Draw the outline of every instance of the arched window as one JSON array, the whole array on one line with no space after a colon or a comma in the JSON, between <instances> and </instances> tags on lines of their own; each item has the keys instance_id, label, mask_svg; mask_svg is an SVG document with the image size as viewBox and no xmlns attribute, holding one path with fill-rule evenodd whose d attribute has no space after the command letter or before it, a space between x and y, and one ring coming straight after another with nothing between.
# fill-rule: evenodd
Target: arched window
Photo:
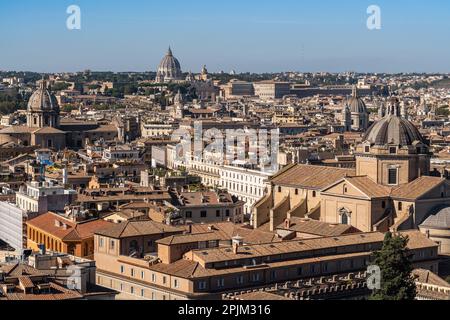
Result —
<instances>
[{"instance_id":1,"label":"arched window","mask_svg":"<svg viewBox=\"0 0 450 320\"><path fill-rule=\"evenodd\" d=\"M341 208L339 211L340 221L340 223L346 225L350 225L351 223L351 211L345 208Z\"/></svg>"},{"instance_id":2,"label":"arched window","mask_svg":"<svg viewBox=\"0 0 450 320\"><path fill-rule=\"evenodd\" d=\"M349 223L349 219L348 215L344 213L344 214L341 215L341 224L348 225Z\"/></svg>"}]
</instances>

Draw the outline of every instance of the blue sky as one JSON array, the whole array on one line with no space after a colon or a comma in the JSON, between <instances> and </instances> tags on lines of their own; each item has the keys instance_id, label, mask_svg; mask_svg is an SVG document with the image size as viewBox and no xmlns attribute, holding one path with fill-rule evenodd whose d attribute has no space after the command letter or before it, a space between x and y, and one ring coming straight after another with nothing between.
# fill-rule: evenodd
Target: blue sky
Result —
<instances>
[{"instance_id":1,"label":"blue sky","mask_svg":"<svg viewBox=\"0 0 450 320\"><path fill-rule=\"evenodd\" d=\"M87 69L105 71L144 71L155 70L170 44L184 71L199 72L204 63L210 71L229 71L233 69L239 72L313 71L406 72L450 72L450 0L411 1L401 0L390 1L384 0L239 0L183 0L129 0L125 1L97 0L0 0L0 70L25 70L41 72L76 71ZM381 8L382 30L371 31L366 28L367 6L377 4ZM81 30L69 31L66 27L67 7L74 4L81 8Z\"/></svg>"}]
</instances>

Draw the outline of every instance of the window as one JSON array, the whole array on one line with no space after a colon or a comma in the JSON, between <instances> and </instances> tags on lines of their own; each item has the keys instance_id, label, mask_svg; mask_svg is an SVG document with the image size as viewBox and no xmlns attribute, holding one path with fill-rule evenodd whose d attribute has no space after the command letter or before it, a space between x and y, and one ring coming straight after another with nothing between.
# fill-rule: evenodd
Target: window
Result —
<instances>
[{"instance_id":1,"label":"window","mask_svg":"<svg viewBox=\"0 0 450 320\"><path fill-rule=\"evenodd\" d=\"M179 283L178 279L174 279L174 288L179 288Z\"/></svg>"},{"instance_id":2,"label":"window","mask_svg":"<svg viewBox=\"0 0 450 320\"><path fill-rule=\"evenodd\" d=\"M167 280L166 276L163 276L163 284L166 284Z\"/></svg>"},{"instance_id":3,"label":"window","mask_svg":"<svg viewBox=\"0 0 450 320\"><path fill-rule=\"evenodd\" d=\"M236 278L237 282L238 285L242 285L244 282L244 278L241 274L240 276L236 276L238 277Z\"/></svg>"},{"instance_id":4,"label":"window","mask_svg":"<svg viewBox=\"0 0 450 320\"><path fill-rule=\"evenodd\" d=\"M226 216L229 217L230 215L230 210L227 209L226 212Z\"/></svg>"},{"instance_id":5,"label":"window","mask_svg":"<svg viewBox=\"0 0 450 320\"><path fill-rule=\"evenodd\" d=\"M143 289L141 289L141 297L144 297L145 295L145 290Z\"/></svg>"},{"instance_id":6,"label":"window","mask_svg":"<svg viewBox=\"0 0 450 320\"><path fill-rule=\"evenodd\" d=\"M198 286L199 290L205 290L206 288L206 281L199 281Z\"/></svg>"},{"instance_id":7,"label":"window","mask_svg":"<svg viewBox=\"0 0 450 320\"><path fill-rule=\"evenodd\" d=\"M222 278L218 279L217 280L217 287L221 288L225 286L224 281L224 279Z\"/></svg>"},{"instance_id":8,"label":"window","mask_svg":"<svg viewBox=\"0 0 450 320\"><path fill-rule=\"evenodd\" d=\"M389 149L389 153L392 154L396 154L397 152L397 148L395 147L390 147Z\"/></svg>"},{"instance_id":9,"label":"window","mask_svg":"<svg viewBox=\"0 0 450 320\"><path fill-rule=\"evenodd\" d=\"M397 183L397 176L398 172L397 169L389 169L388 172L388 184L392 185L396 185Z\"/></svg>"},{"instance_id":10,"label":"window","mask_svg":"<svg viewBox=\"0 0 450 320\"><path fill-rule=\"evenodd\" d=\"M349 223L349 216L345 213L344 212L341 216L341 224L346 225L350 224Z\"/></svg>"},{"instance_id":11,"label":"window","mask_svg":"<svg viewBox=\"0 0 450 320\"><path fill-rule=\"evenodd\" d=\"M297 189L295 189L295 195L298 195L299 194L299 190Z\"/></svg>"},{"instance_id":12,"label":"window","mask_svg":"<svg viewBox=\"0 0 450 320\"><path fill-rule=\"evenodd\" d=\"M130 288L130 293L133 294L134 294L134 288L132 285Z\"/></svg>"},{"instance_id":13,"label":"window","mask_svg":"<svg viewBox=\"0 0 450 320\"><path fill-rule=\"evenodd\" d=\"M252 274L252 280L253 282L257 282L260 281L260 274L258 273L254 273L256 274Z\"/></svg>"},{"instance_id":14,"label":"window","mask_svg":"<svg viewBox=\"0 0 450 320\"><path fill-rule=\"evenodd\" d=\"M186 218L192 218L192 212L190 211L186 211Z\"/></svg>"},{"instance_id":15,"label":"window","mask_svg":"<svg viewBox=\"0 0 450 320\"><path fill-rule=\"evenodd\" d=\"M125 271L125 269L123 265L121 265L120 268L120 272L123 274Z\"/></svg>"},{"instance_id":16,"label":"window","mask_svg":"<svg viewBox=\"0 0 450 320\"><path fill-rule=\"evenodd\" d=\"M316 196L316 191L313 191L312 193L312 197L315 198Z\"/></svg>"},{"instance_id":17,"label":"window","mask_svg":"<svg viewBox=\"0 0 450 320\"><path fill-rule=\"evenodd\" d=\"M115 249L115 242L116 241L112 240L110 242L110 249L113 250Z\"/></svg>"},{"instance_id":18,"label":"window","mask_svg":"<svg viewBox=\"0 0 450 320\"><path fill-rule=\"evenodd\" d=\"M398 210L401 211L403 210L403 203L402 202L398 202Z\"/></svg>"},{"instance_id":19,"label":"window","mask_svg":"<svg viewBox=\"0 0 450 320\"><path fill-rule=\"evenodd\" d=\"M386 207L386 201L382 201L382 208L385 209Z\"/></svg>"},{"instance_id":20,"label":"window","mask_svg":"<svg viewBox=\"0 0 450 320\"><path fill-rule=\"evenodd\" d=\"M154 274L152 274L151 279L152 282L156 282L156 275Z\"/></svg>"},{"instance_id":21,"label":"window","mask_svg":"<svg viewBox=\"0 0 450 320\"><path fill-rule=\"evenodd\" d=\"M135 275L134 269L132 268L131 267L130 272L131 276L134 277Z\"/></svg>"},{"instance_id":22,"label":"window","mask_svg":"<svg viewBox=\"0 0 450 320\"><path fill-rule=\"evenodd\" d=\"M103 247L103 242L104 242L102 237L100 237L99 240L99 247Z\"/></svg>"},{"instance_id":23,"label":"window","mask_svg":"<svg viewBox=\"0 0 450 320\"><path fill-rule=\"evenodd\" d=\"M282 188L280 185L278 188L278 192L281 193L282 192Z\"/></svg>"},{"instance_id":24,"label":"window","mask_svg":"<svg viewBox=\"0 0 450 320\"><path fill-rule=\"evenodd\" d=\"M370 146L365 146L365 153L369 153L370 151Z\"/></svg>"},{"instance_id":25,"label":"window","mask_svg":"<svg viewBox=\"0 0 450 320\"><path fill-rule=\"evenodd\" d=\"M220 217L220 210L216 210L216 217Z\"/></svg>"},{"instance_id":26,"label":"window","mask_svg":"<svg viewBox=\"0 0 450 320\"><path fill-rule=\"evenodd\" d=\"M300 276L302 275L303 271L302 267L298 267L297 270L297 275Z\"/></svg>"},{"instance_id":27,"label":"window","mask_svg":"<svg viewBox=\"0 0 450 320\"><path fill-rule=\"evenodd\" d=\"M145 279L145 272L143 271L141 271L141 279Z\"/></svg>"},{"instance_id":28,"label":"window","mask_svg":"<svg viewBox=\"0 0 450 320\"><path fill-rule=\"evenodd\" d=\"M207 211L201 211L201 214L200 214L202 218L206 218L207 216Z\"/></svg>"},{"instance_id":29,"label":"window","mask_svg":"<svg viewBox=\"0 0 450 320\"><path fill-rule=\"evenodd\" d=\"M273 269L270 273L270 279L272 280L276 279L276 271L274 270Z\"/></svg>"}]
</instances>

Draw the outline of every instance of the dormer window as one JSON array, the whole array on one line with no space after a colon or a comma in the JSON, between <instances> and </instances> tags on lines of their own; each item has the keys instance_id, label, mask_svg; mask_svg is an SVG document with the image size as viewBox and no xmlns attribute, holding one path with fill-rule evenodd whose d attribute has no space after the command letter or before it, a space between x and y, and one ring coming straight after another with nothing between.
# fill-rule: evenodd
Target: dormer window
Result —
<instances>
[{"instance_id":1,"label":"dormer window","mask_svg":"<svg viewBox=\"0 0 450 320\"><path fill-rule=\"evenodd\" d=\"M365 149L365 153L370 153L370 146L366 146L364 147Z\"/></svg>"},{"instance_id":2,"label":"dormer window","mask_svg":"<svg viewBox=\"0 0 450 320\"><path fill-rule=\"evenodd\" d=\"M389 153L392 154L396 154L397 152L397 148L395 147L389 147Z\"/></svg>"}]
</instances>

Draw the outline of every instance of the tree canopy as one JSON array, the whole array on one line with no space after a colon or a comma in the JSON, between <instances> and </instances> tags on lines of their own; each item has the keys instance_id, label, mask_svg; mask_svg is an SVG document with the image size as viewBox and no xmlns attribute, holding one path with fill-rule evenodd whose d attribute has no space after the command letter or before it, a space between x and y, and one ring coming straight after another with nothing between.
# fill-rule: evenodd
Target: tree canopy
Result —
<instances>
[{"instance_id":1,"label":"tree canopy","mask_svg":"<svg viewBox=\"0 0 450 320\"><path fill-rule=\"evenodd\" d=\"M393 236L389 231L385 236L384 242L381 250L374 253L373 256L372 264L378 266L381 270L381 286L380 290L375 290L370 298L372 300L414 300L416 296L416 288L412 273L413 268L412 266L411 259L412 255L408 249L407 246L409 239L400 235Z\"/></svg>"}]
</instances>

